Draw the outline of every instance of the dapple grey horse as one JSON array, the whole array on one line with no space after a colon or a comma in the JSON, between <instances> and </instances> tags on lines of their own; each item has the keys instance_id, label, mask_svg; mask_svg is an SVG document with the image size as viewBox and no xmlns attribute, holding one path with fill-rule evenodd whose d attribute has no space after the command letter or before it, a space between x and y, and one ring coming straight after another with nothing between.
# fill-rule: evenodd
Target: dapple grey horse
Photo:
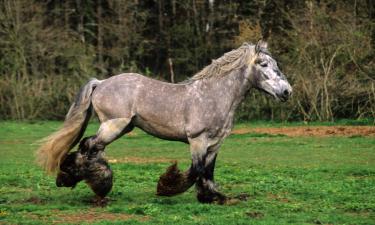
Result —
<instances>
[{"instance_id":1,"label":"dapple grey horse","mask_svg":"<svg viewBox=\"0 0 375 225\"><path fill-rule=\"evenodd\" d=\"M245 43L240 47L225 54L186 81L178 84L168 83L156 80L134 73L125 73L102 80L92 79L79 92L67 115L62 128L45 139L38 152L39 163L49 172L55 172L68 153L81 140L92 111L96 112L101 123L96 135L86 139L81 145L87 147L89 151L102 151L108 144L137 127L154 136L164 139L184 142L189 144L192 160L191 166L185 173L180 173L175 165L169 168L165 174L159 179L157 194L171 196L185 191L195 183L197 188L197 197L200 202L225 202L226 197L218 191L214 182L214 171L216 156L223 141L232 131L235 110L252 87L263 91L281 101L286 101L292 92L292 88L267 49L267 44L261 40L255 45Z\"/></svg>"}]
</instances>

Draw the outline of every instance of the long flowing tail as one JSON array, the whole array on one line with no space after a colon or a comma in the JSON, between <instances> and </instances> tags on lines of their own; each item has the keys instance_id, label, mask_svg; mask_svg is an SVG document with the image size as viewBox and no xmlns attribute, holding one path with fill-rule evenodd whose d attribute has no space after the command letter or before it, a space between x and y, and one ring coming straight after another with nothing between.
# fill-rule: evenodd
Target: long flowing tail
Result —
<instances>
[{"instance_id":1,"label":"long flowing tail","mask_svg":"<svg viewBox=\"0 0 375 225\"><path fill-rule=\"evenodd\" d=\"M91 95L96 86L102 82L96 79L91 79L86 85L82 87L75 100L71 106L66 116L63 126L57 131L45 138L41 140L41 145L37 152L37 161L40 166L45 169L47 173L53 173L57 171L61 162L69 151L77 144L82 137L86 128L92 112Z\"/></svg>"}]
</instances>

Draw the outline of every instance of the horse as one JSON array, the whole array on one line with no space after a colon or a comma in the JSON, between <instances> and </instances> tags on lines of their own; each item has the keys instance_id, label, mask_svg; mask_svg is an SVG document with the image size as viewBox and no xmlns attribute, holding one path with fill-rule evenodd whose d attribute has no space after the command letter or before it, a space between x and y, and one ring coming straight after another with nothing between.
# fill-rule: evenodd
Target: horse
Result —
<instances>
[{"instance_id":1,"label":"horse","mask_svg":"<svg viewBox=\"0 0 375 225\"><path fill-rule=\"evenodd\" d=\"M214 181L214 174L215 162L221 145L232 129L235 111L246 95L250 90L255 88L272 96L279 101L284 102L292 95L292 88L284 75L280 70L276 61L268 51L266 42L261 40L255 44L244 43L238 48L226 53L185 81L180 83L168 83L149 78L136 73L125 73L102 80L92 79L79 91L67 114L62 127L57 131L44 139L37 153L39 164L49 173L55 173L68 153L81 139L94 110L101 123L96 135L81 140L81 146L85 146L87 151L103 151L107 145L138 127L149 134L162 139L187 143L190 149L191 157L191 165L185 172L180 172L175 164L168 168L166 173L160 177L157 187L157 194L164 196L173 196L184 192L192 186L196 185L198 201L204 203L225 203L227 197L219 191Z\"/></svg>"}]
</instances>

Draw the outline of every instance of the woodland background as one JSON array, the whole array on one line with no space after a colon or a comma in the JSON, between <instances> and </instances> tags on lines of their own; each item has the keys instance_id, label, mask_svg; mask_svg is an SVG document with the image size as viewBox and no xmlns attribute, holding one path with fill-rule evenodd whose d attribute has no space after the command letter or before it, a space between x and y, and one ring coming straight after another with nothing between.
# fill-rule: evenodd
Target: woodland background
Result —
<instances>
[{"instance_id":1,"label":"woodland background","mask_svg":"<svg viewBox=\"0 0 375 225\"><path fill-rule=\"evenodd\" d=\"M193 75L214 59L245 42L255 42L262 37L268 41L271 53L279 62L294 89L292 100L282 104L255 91L248 96L237 113L237 120L279 120L330 121L343 118L358 119L375 118L375 0L297 0L293 1L279 0L244 0L238 1L198 0L47 0L0 0L0 119L27 120L52 119L63 119L76 92L91 77L102 79L124 72L137 72L160 80L179 82Z\"/></svg>"}]
</instances>

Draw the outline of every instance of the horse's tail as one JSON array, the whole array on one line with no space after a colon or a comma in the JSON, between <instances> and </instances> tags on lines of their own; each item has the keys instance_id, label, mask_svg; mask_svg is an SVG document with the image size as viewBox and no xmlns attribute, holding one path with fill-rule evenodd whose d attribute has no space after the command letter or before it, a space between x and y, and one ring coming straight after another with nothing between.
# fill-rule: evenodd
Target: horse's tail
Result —
<instances>
[{"instance_id":1,"label":"horse's tail","mask_svg":"<svg viewBox=\"0 0 375 225\"><path fill-rule=\"evenodd\" d=\"M57 172L61 162L69 151L80 141L86 128L92 112L91 96L93 91L97 85L102 82L96 79L91 79L86 85L82 87L75 100L71 106L66 116L63 126L57 131L42 140L41 143L42 143L37 152L37 163L44 168L47 173L52 173Z\"/></svg>"}]
</instances>

